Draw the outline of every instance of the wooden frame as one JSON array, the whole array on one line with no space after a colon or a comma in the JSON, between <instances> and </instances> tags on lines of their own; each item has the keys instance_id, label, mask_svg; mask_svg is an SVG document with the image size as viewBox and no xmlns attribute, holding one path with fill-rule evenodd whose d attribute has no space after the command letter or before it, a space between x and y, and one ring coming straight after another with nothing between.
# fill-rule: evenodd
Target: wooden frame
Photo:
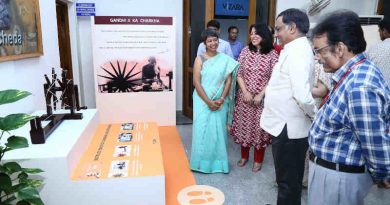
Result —
<instances>
[{"instance_id":1,"label":"wooden frame","mask_svg":"<svg viewBox=\"0 0 390 205\"><path fill-rule=\"evenodd\" d=\"M67 78L69 79L73 79L73 68L72 64L71 47L70 38L69 25L68 8L68 4L60 0L56 0L56 6L57 22L58 38L58 42L60 58L60 62L61 68L63 68L68 70L67 74Z\"/></svg>"},{"instance_id":2,"label":"wooden frame","mask_svg":"<svg viewBox=\"0 0 390 205\"><path fill-rule=\"evenodd\" d=\"M183 111L184 115L185 115L192 118L193 113L191 108L188 105L190 104L190 100L191 100L189 97L188 92L190 92L190 87L188 82L190 81L190 75L192 75L191 69L189 65L190 53L190 35L189 31L190 27L190 0L184 0L183 3Z\"/></svg>"},{"instance_id":3,"label":"wooden frame","mask_svg":"<svg viewBox=\"0 0 390 205\"><path fill-rule=\"evenodd\" d=\"M214 0L205 0L205 29L207 26L207 24L209 21L214 19L214 7L215 5Z\"/></svg>"},{"instance_id":4,"label":"wooden frame","mask_svg":"<svg viewBox=\"0 0 390 205\"><path fill-rule=\"evenodd\" d=\"M252 24L256 23L256 0L249 0L249 7L248 24L248 30ZM247 42L250 42L250 32L248 32L247 38Z\"/></svg>"},{"instance_id":5,"label":"wooden frame","mask_svg":"<svg viewBox=\"0 0 390 205\"><path fill-rule=\"evenodd\" d=\"M0 16L3 20L0 24L0 62L9 61L27 58L36 57L43 55L42 41L42 37L40 21L39 0L14 0L10 1L3 1L0 4L1 9Z\"/></svg>"},{"instance_id":6,"label":"wooden frame","mask_svg":"<svg viewBox=\"0 0 390 205\"><path fill-rule=\"evenodd\" d=\"M384 0L379 0L377 4L377 9L376 14L379 15L384 15Z\"/></svg>"},{"instance_id":7,"label":"wooden frame","mask_svg":"<svg viewBox=\"0 0 390 205\"><path fill-rule=\"evenodd\" d=\"M269 14L268 17L268 25L272 27L276 26L275 25L276 11L277 0L271 0L269 1L268 14Z\"/></svg>"}]
</instances>

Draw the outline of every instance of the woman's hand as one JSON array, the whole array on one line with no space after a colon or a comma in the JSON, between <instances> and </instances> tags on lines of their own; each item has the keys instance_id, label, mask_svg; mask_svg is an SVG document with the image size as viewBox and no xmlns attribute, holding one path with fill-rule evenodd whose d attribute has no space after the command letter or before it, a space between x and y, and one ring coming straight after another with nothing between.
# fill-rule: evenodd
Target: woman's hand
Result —
<instances>
[{"instance_id":1,"label":"woman's hand","mask_svg":"<svg viewBox=\"0 0 390 205\"><path fill-rule=\"evenodd\" d=\"M327 95L329 91L325 85L322 81L318 80L318 81L314 87L312 88L311 92L313 97L316 98L323 98Z\"/></svg>"},{"instance_id":2,"label":"woman's hand","mask_svg":"<svg viewBox=\"0 0 390 205\"><path fill-rule=\"evenodd\" d=\"M222 106L224 102L224 98L222 96L221 98L215 101L218 106L221 107L222 107Z\"/></svg>"},{"instance_id":3,"label":"woman's hand","mask_svg":"<svg viewBox=\"0 0 390 205\"><path fill-rule=\"evenodd\" d=\"M243 92L244 98L244 102L250 104L254 103L253 102L253 97L251 93L247 91L245 92Z\"/></svg>"},{"instance_id":4,"label":"woman's hand","mask_svg":"<svg viewBox=\"0 0 390 205\"><path fill-rule=\"evenodd\" d=\"M253 100L254 105L258 105L256 106L260 105L261 102L263 98L263 96L261 92L260 94L256 95Z\"/></svg>"},{"instance_id":5,"label":"woman's hand","mask_svg":"<svg viewBox=\"0 0 390 205\"><path fill-rule=\"evenodd\" d=\"M217 101L211 101L207 102L207 104L210 110L214 111L219 109L220 107L220 105L218 105Z\"/></svg>"}]
</instances>

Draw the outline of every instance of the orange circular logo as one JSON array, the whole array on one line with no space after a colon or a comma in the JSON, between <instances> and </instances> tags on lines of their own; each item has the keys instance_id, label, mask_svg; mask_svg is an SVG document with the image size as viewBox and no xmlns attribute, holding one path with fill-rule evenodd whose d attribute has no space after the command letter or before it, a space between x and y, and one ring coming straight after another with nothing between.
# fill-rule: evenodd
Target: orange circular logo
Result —
<instances>
[{"instance_id":1,"label":"orange circular logo","mask_svg":"<svg viewBox=\"0 0 390 205\"><path fill-rule=\"evenodd\" d=\"M195 185L184 188L180 191L177 197L178 202L182 205L222 205L224 202L225 198L223 192L218 189L214 187L203 185Z\"/></svg>"}]
</instances>

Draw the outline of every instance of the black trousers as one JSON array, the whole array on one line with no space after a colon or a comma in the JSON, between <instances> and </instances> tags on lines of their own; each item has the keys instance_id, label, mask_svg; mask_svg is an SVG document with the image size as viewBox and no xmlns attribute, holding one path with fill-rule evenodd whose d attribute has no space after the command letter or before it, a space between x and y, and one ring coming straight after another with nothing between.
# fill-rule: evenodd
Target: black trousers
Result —
<instances>
[{"instance_id":1,"label":"black trousers","mask_svg":"<svg viewBox=\"0 0 390 205\"><path fill-rule=\"evenodd\" d=\"M276 181L278 185L278 190L277 205L300 205L301 201L302 181L304 173L304 169L305 157L308 146L308 138L298 139L289 139L287 133L287 126L286 124L279 136L275 137L272 137L272 152L274 160L276 177Z\"/></svg>"}]
</instances>

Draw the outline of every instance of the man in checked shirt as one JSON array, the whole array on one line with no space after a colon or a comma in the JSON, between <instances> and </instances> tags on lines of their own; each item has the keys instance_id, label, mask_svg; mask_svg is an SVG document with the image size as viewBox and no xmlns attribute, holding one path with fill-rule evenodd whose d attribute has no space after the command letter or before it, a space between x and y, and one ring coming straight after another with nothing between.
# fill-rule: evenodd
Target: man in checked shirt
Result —
<instances>
[{"instance_id":1,"label":"man in checked shirt","mask_svg":"<svg viewBox=\"0 0 390 205\"><path fill-rule=\"evenodd\" d=\"M353 12L344 10L332 13L316 26L313 31L313 39L315 56L323 65L326 72L334 73L332 79L334 87L318 112L310 129L309 134L310 157L308 201L309 205L321 204L332 205L356 205L364 203L364 198L374 182L379 187L390 188L390 182L390 89L378 67L368 60L364 52L366 45L358 15Z\"/></svg>"}]
</instances>

